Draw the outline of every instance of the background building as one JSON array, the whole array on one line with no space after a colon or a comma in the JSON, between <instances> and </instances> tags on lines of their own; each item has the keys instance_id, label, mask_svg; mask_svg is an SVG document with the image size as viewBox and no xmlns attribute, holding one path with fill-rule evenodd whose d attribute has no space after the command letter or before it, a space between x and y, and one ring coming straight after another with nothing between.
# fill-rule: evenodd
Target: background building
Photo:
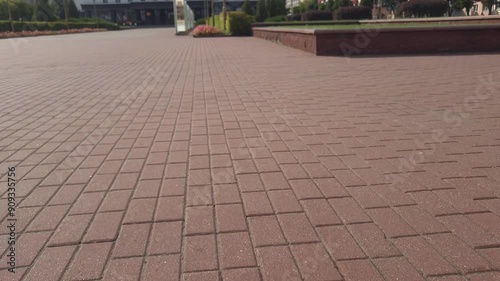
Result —
<instances>
[{"instance_id":1,"label":"background building","mask_svg":"<svg viewBox=\"0 0 500 281\"><path fill-rule=\"evenodd\" d=\"M82 12L85 17L98 17L113 22L123 24L154 25L173 25L174 20L173 1L171 0L154 1L148 0L94 0L75 0L75 3Z\"/></svg>"},{"instance_id":2,"label":"background building","mask_svg":"<svg viewBox=\"0 0 500 281\"><path fill-rule=\"evenodd\" d=\"M174 4L173 0L163 0L159 1L155 0L75 0L78 9L82 12L85 17L91 18L97 16L112 22L128 25L174 25ZM186 0L186 2L192 10L194 14L195 20L203 18L211 14L212 1L192 0ZM244 0L226 0L226 7L227 11L237 11L241 10ZM216 15L222 12L223 0L214 0L214 11ZM255 11L257 0L250 0Z\"/></svg>"},{"instance_id":3,"label":"background building","mask_svg":"<svg viewBox=\"0 0 500 281\"><path fill-rule=\"evenodd\" d=\"M204 3L207 3L208 7L208 13L210 16L211 6L211 1L193 0L185 0L189 6L193 11L195 15L195 19L198 19L206 17L204 7ZM226 0L226 7L227 11L241 11L244 1L242 0ZM223 7L223 0L214 0L214 13L219 15L222 11ZM250 0L250 4L253 7L254 13L256 8L257 0Z\"/></svg>"}]
</instances>

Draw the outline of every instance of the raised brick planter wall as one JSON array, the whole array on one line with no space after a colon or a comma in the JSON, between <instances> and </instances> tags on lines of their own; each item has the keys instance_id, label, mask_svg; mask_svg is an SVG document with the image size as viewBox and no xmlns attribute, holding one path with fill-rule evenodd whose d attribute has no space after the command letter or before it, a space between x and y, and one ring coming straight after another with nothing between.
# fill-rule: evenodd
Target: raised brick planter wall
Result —
<instances>
[{"instance_id":1,"label":"raised brick planter wall","mask_svg":"<svg viewBox=\"0 0 500 281\"><path fill-rule=\"evenodd\" d=\"M315 54L317 53L317 48L316 43L317 39L315 33L314 35L314 30L304 30L300 32L286 32L284 29L284 32L276 31L276 32L268 30L268 28L253 28L253 33L254 37L256 37L279 43L291 47Z\"/></svg>"},{"instance_id":2,"label":"raised brick planter wall","mask_svg":"<svg viewBox=\"0 0 500 281\"><path fill-rule=\"evenodd\" d=\"M257 27L253 28L255 37L278 42L285 45L319 55L349 56L354 55L434 53L449 52L483 52L500 51L500 24L488 25L481 25L428 27L386 28L375 30L351 29L347 30L316 30L285 28L274 28L270 27L264 28Z\"/></svg>"}]
</instances>

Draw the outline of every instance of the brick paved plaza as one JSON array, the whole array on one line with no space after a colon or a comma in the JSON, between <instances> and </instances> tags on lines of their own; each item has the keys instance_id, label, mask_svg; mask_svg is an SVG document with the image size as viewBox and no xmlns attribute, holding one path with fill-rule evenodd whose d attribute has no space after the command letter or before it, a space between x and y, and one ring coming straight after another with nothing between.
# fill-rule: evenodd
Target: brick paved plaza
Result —
<instances>
[{"instance_id":1,"label":"brick paved plaza","mask_svg":"<svg viewBox=\"0 0 500 281\"><path fill-rule=\"evenodd\" d=\"M147 29L126 31L42 37L0 41L0 173L1 179L0 280L194 280L198 281L381 280L500 280L500 55L471 55L355 58L319 57L256 38L209 38L175 37L173 29ZM8 209L8 182L15 182L16 211L11 216ZM11 218L15 218L16 250L8 249ZM10 252L15 252L16 273L8 272ZM15 175L7 176L8 167L15 167Z\"/></svg>"}]
</instances>

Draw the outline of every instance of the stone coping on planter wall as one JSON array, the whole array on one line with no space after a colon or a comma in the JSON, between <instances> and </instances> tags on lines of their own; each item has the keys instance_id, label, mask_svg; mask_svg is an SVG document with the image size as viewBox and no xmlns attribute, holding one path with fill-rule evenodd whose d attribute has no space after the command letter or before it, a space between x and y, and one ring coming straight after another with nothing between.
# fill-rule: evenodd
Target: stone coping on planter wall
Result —
<instances>
[{"instance_id":1,"label":"stone coping on planter wall","mask_svg":"<svg viewBox=\"0 0 500 281\"><path fill-rule=\"evenodd\" d=\"M291 26L310 25L331 25L354 24L371 24L369 23L385 24L417 23L444 22L461 23L461 22L470 24L477 23L483 24L484 23L500 23L500 15L493 15L489 16L471 16L449 17L416 18L405 18L391 19L369 20L342 20L320 21L304 21L266 22L252 23L252 27Z\"/></svg>"},{"instance_id":2,"label":"stone coping on planter wall","mask_svg":"<svg viewBox=\"0 0 500 281\"><path fill-rule=\"evenodd\" d=\"M500 52L500 24L472 24L468 25L431 26L413 27L397 27L347 29L306 29L275 27L253 27L254 37L260 38L281 43L281 44L303 50L318 55L350 56L357 55L388 54L404 54L460 52Z\"/></svg>"}]
</instances>

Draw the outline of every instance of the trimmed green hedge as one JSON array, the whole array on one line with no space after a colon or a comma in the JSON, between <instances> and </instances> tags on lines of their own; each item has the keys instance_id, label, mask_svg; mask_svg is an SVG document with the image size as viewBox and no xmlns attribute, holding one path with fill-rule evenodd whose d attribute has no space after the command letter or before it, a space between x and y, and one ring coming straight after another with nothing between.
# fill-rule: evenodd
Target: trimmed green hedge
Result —
<instances>
[{"instance_id":1,"label":"trimmed green hedge","mask_svg":"<svg viewBox=\"0 0 500 281\"><path fill-rule=\"evenodd\" d=\"M221 13L218 18L219 22L219 24L218 25L221 30L224 30L224 17L222 13ZM226 15L227 17L227 14Z\"/></svg>"},{"instance_id":2,"label":"trimmed green hedge","mask_svg":"<svg viewBox=\"0 0 500 281\"><path fill-rule=\"evenodd\" d=\"M209 26L213 26L225 33L225 34L233 36L248 36L252 35L251 23L255 22L255 16L250 16L243 12L227 12L226 17L226 29L224 29L223 14L216 15L214 16L215 20L215 26L214 26L213 21L213 17L209 18Z\"/></svg>"},{"instance_id":3,"label":"trimmed green hedge","mask_svg":"<svg viewBox=\"0 0 500 281\"><path fill-rule=\"evenodd\" d=\"M254 17L250 16L243 12L228 12L227 15L227 21L226 25L227 29L227 33L233 36L252 36L251 23L255 21Z\"/></svg>"},{"instance_id":4,"label":"trimmed green hedge","mask_svg":"<svg viewBox=\"0 0 500 281\"><path fill-rule=\"evenodd\" d=\"M264 22L285 22L287 20L287 16L286 16L283 15L279 16L268 18L265 19Z\"/></svg>"},{"instance_id":5,"label":"trimmed green hedge","mask_svg":"<svg viewBox=\"0 0 500 281\"><path fill-rule=\"evenodd\" d=\"M223 24L222 15L215 15L214 17L210 17L209 20L209 24L207 25L215 27L222 31L224 30L223 28ZM215 22L215 26L214 24Z\"/></svg>"},{"instance_id":6,"label":"trimmed green hedge","mask_svg":"<svg viewBox=\"0 0 500 281\"><path fill-rule=\"evenodd\" d=\"M49 26L47 22L36 22L14 21L13 23L14 27L14 31L19 32L25 30L38 30L42 31L49 30ZM11 29L11 25L9 21L0 21L0 32L12 31Z\"/></svg>"},{"instance_id":7,"label":"trimmed green hedge","mask_svg":"<svg viewBox=\"0 0 500 281\"><path fill-rule=\"evenodd\" d=\"M20 21L14 21L14 31L19 32L25 30L41 30L39 31L52 30L56 31L59 30L63 30L67 28L66 23L62 22L42 22ZM94 22L68 22L68 28L70 29L93 28L97 28L97 24ZM110 30L116 30L120 27L112 23L106 22L99 22L99 28L102 28ZM11 31L11 26L9 21L0 21L0 32Z\"/></svg>"}]
</instances>

